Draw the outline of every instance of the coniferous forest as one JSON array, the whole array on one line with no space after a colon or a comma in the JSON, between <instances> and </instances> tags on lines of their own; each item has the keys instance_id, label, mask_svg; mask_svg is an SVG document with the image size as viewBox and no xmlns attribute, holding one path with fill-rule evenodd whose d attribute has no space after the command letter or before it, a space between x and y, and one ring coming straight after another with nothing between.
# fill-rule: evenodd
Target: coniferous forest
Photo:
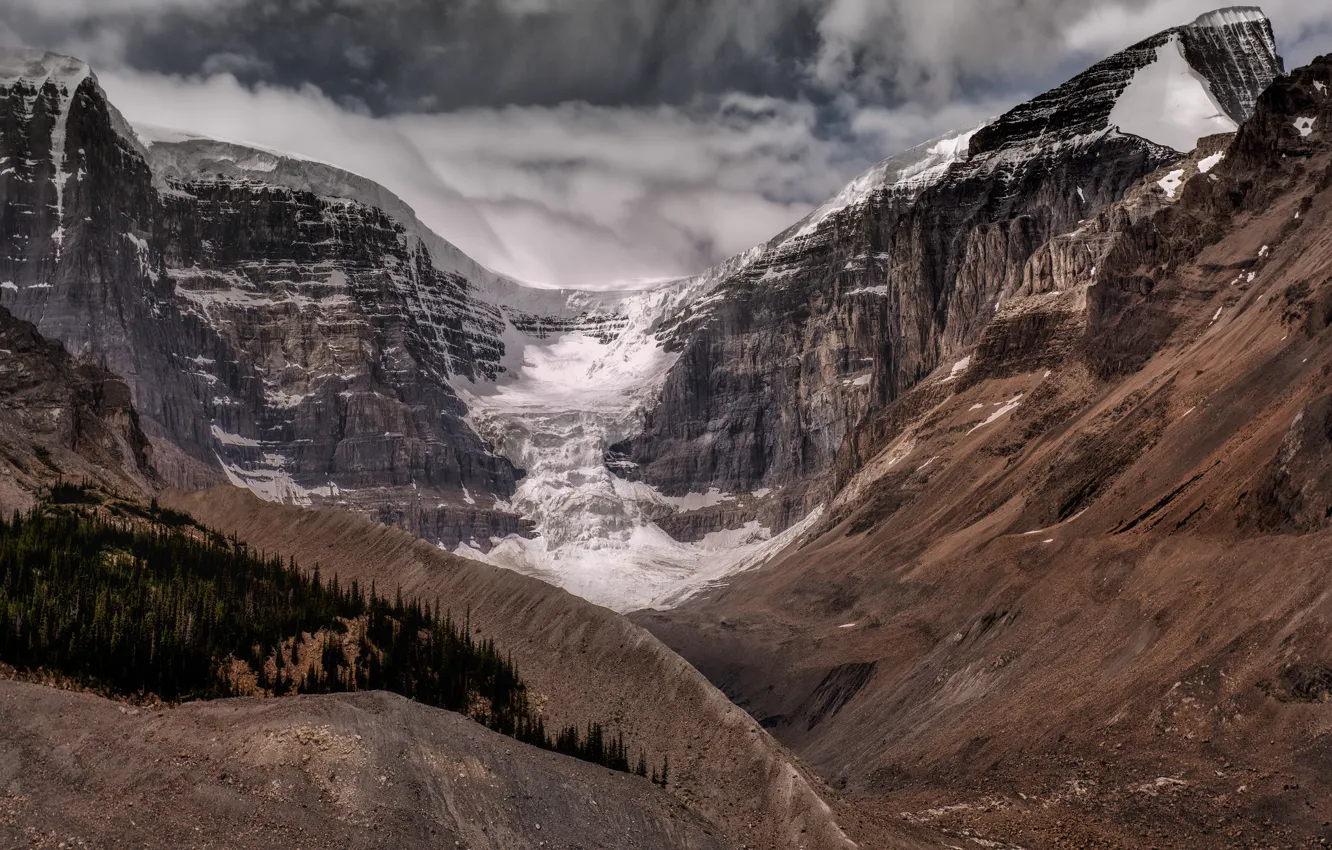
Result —
<instances>
[{"instance_id":1,"label":"coniferous forest","mask_svg":"<svg viewBox=\"0 0 1332 850\"><path fill-rule=\"evenodd\" d=\"M48 506L0 522L0 660L20 670L48 672L117 696L158 698L170 702L260 693L274 695L384 689L432 706L466 714L494 730L527 743L623 771L647 772L643 756L633 768L622 736L607 736L599 724L548 732L540 716L529 708L525 687L513 663L488 640L474 640L467 619L459 623L437 606L382 597L376 589L304 572L279 557L254 555L242 544L194 525L187 515L121 503L114 508L140 518L116 517L93 506L99 498L82 488L63 484Z\"/></svg>"}]
</instances>

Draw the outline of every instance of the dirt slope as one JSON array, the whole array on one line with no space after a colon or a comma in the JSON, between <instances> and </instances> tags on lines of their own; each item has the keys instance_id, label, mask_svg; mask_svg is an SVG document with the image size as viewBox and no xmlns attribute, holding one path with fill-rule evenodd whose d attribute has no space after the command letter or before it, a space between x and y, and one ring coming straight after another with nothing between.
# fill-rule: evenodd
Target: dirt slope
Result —
<instances>
[{"instance_id":1,"label":"dirt slope","mask_svg":"<svg viewBox=\"0 0 1332 850\"><path fill-rule=\"evenodd\" d=\"M786 848L836 848L850 846L818 791L786 751L683 660L646 632L618 615L531 578L452 556L408 534L342 511L302 509L263 503L247 491L224 489L163 496L162 502L259 548L294 555L307 569L317 564L325 575L335 572L344 580L374 581L382 593L401 585L403 596L439 600L458 617L470 611L472 630L510 652L553 724L598 721L623 728L631 751L646 747L651 761L670 756L670 791L696 815L715 825L734 846Z\"/></svg>"},{"instance_id":2,"label":"dirt slope","mask_svg":"<svg viewBox=\"0 0 1332 850\"><path fill-rule=\"evenodd\" d=\"M962 378L938 375L863 427L862 454L818 539L686 610L638 617L845 793L843 824L869 847L896 823L930 823L962 846L976 839L1026 847L1296 847L1332 838L1332 328L1332 58L1276 82L1215 169L1188 182L1179 203L1122 231L1093 285L1034 294L1004 307Z\"/></svg>"},{"instance_id":3,"label":"dirt slope","mask_svg":"<svg viewBox=\"0 0 1332 850\"><path fill-rule=\"evenodd\" d=\"M703 822L650 782L524 746L453 713L429 708L386 693L203 702L163 710L137 709L95 696L0 680L0 845L7 847L108 847L289 848L450 847L503 850L521 847L710 850L724 846Z\"/></svg>"}]
</instances>

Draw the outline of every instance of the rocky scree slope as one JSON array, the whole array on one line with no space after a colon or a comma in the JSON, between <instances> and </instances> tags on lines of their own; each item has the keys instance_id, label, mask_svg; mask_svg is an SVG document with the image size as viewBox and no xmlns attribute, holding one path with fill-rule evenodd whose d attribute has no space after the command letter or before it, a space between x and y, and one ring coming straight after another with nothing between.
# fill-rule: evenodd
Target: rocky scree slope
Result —
<instances>
[{"instance_id":1,"label":"rocky scree slope","mask_svg":"<svg viewBox=\"0 0 1332 850\"><path fill-rule=\"evenodd\" d=\"M0 784L8 790L0 806L0 840L7 846L176 846L465 847L489 850L547 846L633 850L719 850L726 845L707 825L646 780L530 749L451 712L434 710L383 692L265 700L239 699L192 703L163 709L129 707L91 695L0 680Z\"/></svg>"},{"instance_id":2,"label":"rocky scree slope","mask_svg":"<svg viewBox=\"0 0 1332 850\"><path fill-rule=\"evenodd\" d=\"M837 468L844 486L816 539L685 610L639 618L844 792L843 824L869 832L909 820L953 835L1022 846L1298 846L1330 840L1332 717L1328 539L1332 526L1326 460L1332 450L1328 398L1332 356L1332 56L1273 81L1237 134L1155 172L1065 244L1096 249L1097 281L1083 292L1036 292L1009 300L983 333L964 374L935 373L871 419L847 442Z\"/></svg>"},{"instance_id":3,"label":"rocky scree slope","mask_svg":"<svg viewBox=\"0 0 1332 850\"><path fill-rule=\"evenodd\" d=\"M365 584L401 587L404 597L440 601L456 615L467 612L474 635L491 639L512 656L549 728L600 722L617 735L621 730L631 751L646 750L650 762L669 756L671 794L735 847L817 850L852 847L825 799L832 794L785 750L684 660L622 617L534 578L450 555L402 530L381 526L346 511L267 504L242 489L221 488L215 490L163 494L162 502L259 549L293 555L301 565ZM913 831L907 827L891 833L905 847L917 846Z\"/></svg>"}]
</instances>

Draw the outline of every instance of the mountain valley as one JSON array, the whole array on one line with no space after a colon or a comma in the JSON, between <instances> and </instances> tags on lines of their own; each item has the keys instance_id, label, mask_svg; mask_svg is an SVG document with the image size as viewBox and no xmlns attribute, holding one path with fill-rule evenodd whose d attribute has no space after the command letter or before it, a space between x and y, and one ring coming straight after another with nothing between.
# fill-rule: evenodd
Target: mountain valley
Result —
<instances>
[{"instance_id":1,"label":"mountain valley","mask_svg":"<svg viewBox=\"0 0 1332 850\"><path fill-rule=\"evenodd\" d=\"M543 290L482 267L428 227L390 190L339 167L260 147L126 122L84 62L26 48L0 48L0 512L56 510L52 489L75 481L98 497L188 517L232 544L461 617L521 671L532 706L550 729L604 724L671 772L660 784L507 739L463 717L378 691L153 703L35 670L0 682L0 836L17 846L127 845L790 848L1304 847L1332 841L1332 562L1325 553L1332 528L1332 136L1332 56L1287 72L1266 15L1248 6L1217 11L1139 42L1008 112L887 159L782 234L698 276L629 291Z\"/></svg>"}]
</instances>

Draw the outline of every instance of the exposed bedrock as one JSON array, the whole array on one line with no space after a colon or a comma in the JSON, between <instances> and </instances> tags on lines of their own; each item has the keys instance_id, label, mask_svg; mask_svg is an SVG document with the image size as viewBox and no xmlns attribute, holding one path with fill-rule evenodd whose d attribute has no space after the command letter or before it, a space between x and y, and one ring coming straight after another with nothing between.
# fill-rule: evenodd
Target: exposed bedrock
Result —
<instances>
[{"instance_id":1,"label":"exposed bedrock","mask_svg":"<svg viewBox=\"0 0 1332 850\"><path fill-rule=\"evenodd\" d=\"M208 175L181 169L183 153L168 145L145 147L109 104L86 64L49 54L17 50L18 77L0 85L5 124L0 153L16 165L0 175L1 303L77 354L97 358L128 381L163 480L177 486L202 486L230 479L275 500L333 503L379 515L386 500L421 534L449 545L517 531L518 521L494 506L512 493L517 473L505 459L495 457L463 421L466 411L449 382L493 378L503 353L500 310L473 299L471 280L436 266L432 243L374 205L322 194L314 165L296 175L311 189L291 188L292 177L263 162L274 182L264 182L240 167L233 152L219 151ZM429 504L429 511L405 508L413 500ZM193 161L211 155L190 150Z\"/></svg>"}]
</instances>

